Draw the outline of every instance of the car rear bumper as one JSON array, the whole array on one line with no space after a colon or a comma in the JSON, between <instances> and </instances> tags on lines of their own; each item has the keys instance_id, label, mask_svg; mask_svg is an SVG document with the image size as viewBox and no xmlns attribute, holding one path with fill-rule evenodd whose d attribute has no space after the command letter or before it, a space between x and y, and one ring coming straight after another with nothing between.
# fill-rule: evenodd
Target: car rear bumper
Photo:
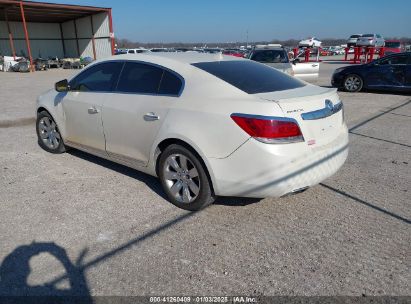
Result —
<instances>
[{"instance_id":1,"label":"car rear bumper","mask_svg":"<svg viewBox=\"0 0 411 304\"><path fill-rule=\"evenodd\" d=\"M347 128L344 124L339 135L331 142L321 147L308 146L306 142L294 144L273 145L261 143L251 138L230 156L223 159L208 159L214 178L214 190L217 195L228 196L254 197L258 198L271 197L279 197L317 184L334 174L344 163L348 154L348 133Z\"/></svg>"}]
</instances>

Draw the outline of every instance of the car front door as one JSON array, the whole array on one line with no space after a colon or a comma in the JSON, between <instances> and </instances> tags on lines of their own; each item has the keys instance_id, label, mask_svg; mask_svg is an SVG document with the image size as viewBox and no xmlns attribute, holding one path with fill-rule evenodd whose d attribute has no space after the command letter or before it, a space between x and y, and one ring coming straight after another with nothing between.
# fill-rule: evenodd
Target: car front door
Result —
<instances>
[{"instance_id":1,"label":"car front door","mask_svg":"<svg viewBox=\"0 0 411 304\"><path fill-rule=\"evenodd\" d=\"M86 69L68 83L70 88L62 102L66 123L66 132L65 141L69 145L92 152L98 152L105 151L105 142L102 124L102 106L108 92L111 92L116 84L122 67L122 63L117 62L107 62L94 65Z\"/></svg>"},{"instance_id":2,"label":"car front door","mask_svg":"<svg viewBox=\"0 0 411 304\"><path fill-rule=\"evenodd\" d=\"M405 76L407 61L407 57L404 55L396 55L380 59L374 63L370 64L366 79L366 83L368 87L373 88L400 87L404 86L405 82Z\"/></svg>"},{"instance_id":3,"label":"car front door","mask_svg":"<svg viewBox=\"0 0 411 304\"><path fill-rule=\"evenodd\" d=\"M106 141L106 150L109 156L115 159L133 167L138 166L144 166L148 163L152 146L158 132L164 120L170 106L177 101L179 95L183 84L182 78L174 73L154 65L138 62L126 62L119 79L115 92L110 95L104 102L102 116Z\"/></svg>"}]
</instances>

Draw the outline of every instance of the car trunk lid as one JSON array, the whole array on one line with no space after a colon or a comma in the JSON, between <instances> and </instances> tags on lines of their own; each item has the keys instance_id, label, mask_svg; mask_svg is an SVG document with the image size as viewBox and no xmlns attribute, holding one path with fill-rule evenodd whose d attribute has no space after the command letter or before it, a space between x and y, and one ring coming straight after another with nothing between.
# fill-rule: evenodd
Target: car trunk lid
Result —
<instances>
[{"instance_id":1,"label":"car trunk lid","mask_svg":"<svg viewBox=\"0 0 411 304\"><path fill-rule=\"evenodd\" d=\"M260 99L272 101L278 104L286 117L295 119L298 123L303 134L305 140L308 144L316 147L327 144L334 140L340 133L343 126L342 104L336 92L336 89L324 88L308 84L303 87L291 90L273 92L256 94Z\"/></svg>"}]
</instances>

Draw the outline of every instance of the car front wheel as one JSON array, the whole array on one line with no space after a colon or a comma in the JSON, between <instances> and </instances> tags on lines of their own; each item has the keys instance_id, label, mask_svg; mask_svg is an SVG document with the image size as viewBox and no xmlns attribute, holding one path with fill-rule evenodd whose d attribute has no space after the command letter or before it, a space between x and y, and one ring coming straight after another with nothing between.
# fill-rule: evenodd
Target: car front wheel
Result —
<instances>
[{"instance_id":1,"label":"car front wheel","mask_svg":"<svg viewBox=\"0 0 411 304\"><path fill-rule=\"evenodd\" d=\"M171 203L180 208L192 211L197 211L213 203L215 198L212 190L211 183L204 167L198 156L188 149L178 144L172 144L166 148L160 157L158 170L160 181L167 196Z\"/></svg>"},{"instance_id":2,"label":"car front wheel","mask_svg":"<svg viewBox=\"0 0 411 304\"><path fill-rule=\"evenodd\" d=\"M345 77L343 85L345 90L349 92L360 92L363 86L363 81L361 77L357 75L353 75L353 74Z\"/></svg>"},{"instance_id":3,"label":"car front wheel","mask_svg":"<svg viewBox=\"0 0 411 304\"><path fill-rule=\"evenodd\" d=\"M66 149L57 125L49 113L44 110L37 115L36 128L38 138L38 142L41 147L48 152L53 153L65 153Z\"/></svg>"}]
</instances>

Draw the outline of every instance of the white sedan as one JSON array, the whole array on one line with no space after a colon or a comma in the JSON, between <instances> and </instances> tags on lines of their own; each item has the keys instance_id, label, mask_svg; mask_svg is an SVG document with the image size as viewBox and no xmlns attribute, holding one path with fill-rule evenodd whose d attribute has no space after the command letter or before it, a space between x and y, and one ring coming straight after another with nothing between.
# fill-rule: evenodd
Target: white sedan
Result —
<instances>
[{"instance_id":1,"label":"white sedan","mask_svg":"<svg viewBox=\"0 0 411 304\"><path fill-rule=\"evenodd\" d=\"M304 40L302 40L299 42L299 46L302 47L321 47L322 42L320 41L315 37L311 37Z\"/></svg>"},{"instance_id":2,"label":"white sedan","mask_svg":"<svg viewBox=\"0 0 411 304\"><path fill-rule=\"evenodd\" d=\"M212 203L216 196L278 197L291 193L297 193L319 183L335 173L345 162L348 151L348 133L343 117L343 106L335 89L322 88L299 80L268 66L249 60L217 54L181 53L152 53L133 55L121 55L93 63L70 80L59 81L53 89L40 96L37 102L37 121L36 126L39 144L43 149L52 153L62 153L70 146L158 177L170 201L177 206L189 210L198 210Z\"/></svg>"}]
</instances>

